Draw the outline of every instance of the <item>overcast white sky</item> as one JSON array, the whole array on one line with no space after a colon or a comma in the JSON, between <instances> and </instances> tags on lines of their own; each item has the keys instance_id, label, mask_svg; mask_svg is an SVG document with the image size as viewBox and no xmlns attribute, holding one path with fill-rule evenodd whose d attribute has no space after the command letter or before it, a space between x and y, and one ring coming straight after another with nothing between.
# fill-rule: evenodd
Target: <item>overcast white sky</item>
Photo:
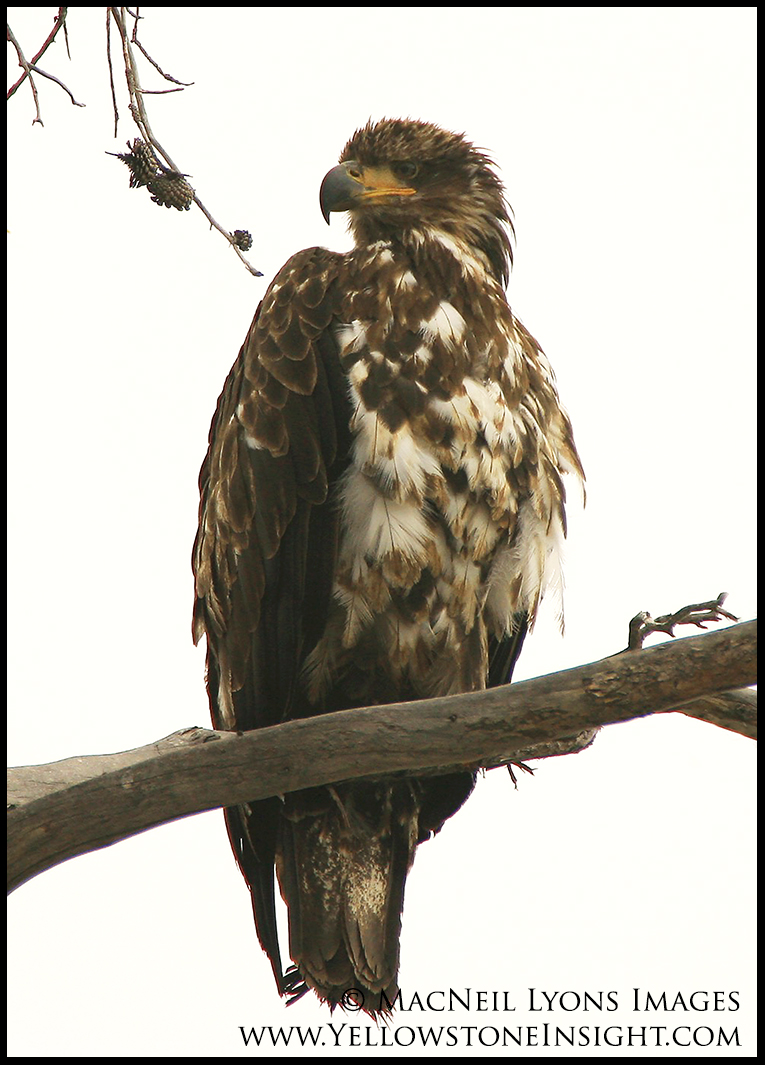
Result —
<instances>
[{"instance_id":1,"label":"overcast white sky","mask_svg":"<svg viewBox=\"0 0 765 1065\"><path fill-rule=\"evenodd\" d=\"M128 191L128 171L109 155L136 134L120 84L120 129L114 141L101 9L74 8L69 15L70 64L61 39L42 61L87 107L75 109L57 86L39 79L44 128L36 125L28 86L9 101L9 336L10 764L29 764L138 747L183 727L209 724L201 650L192 647L190 553L196 525L196 482L215 402L269 279L291 254L309 245L350 246L340 216L327 229L319 213L318 186L352 132L370 117L413 116L465 132L498 161L517 218L516 265L509 286L511 306L544 346L555 368L588 476L588 507L572 507L564 639L543 622L520 658L519 680L597 659L623 648L629 619L641 608L659 614L727 590L732 612L754 618L755 14L751 8L385 8L143 9L142 41L165 71L195 85L184 92L147 98L154 131L222 225L252 231L255 280L199 215L156 208L145 193ZM406 892L400 983L406 996L451 988L506 992L516 1012L404 1012L392 1026L645 1025L739 1028L740 1048L621 1047L624 1056L752 1055L755 1049L754 970L753 742L677 714L606 729L588 753L544 762L514 790L505 771L490 772L464 810L419 852ZM255 937L248 896L233 861L219 810L161 828L58 867L20 888L9 901L11 1055L235 1056L247 1053L237 1026L320 1025L330 1016L308 997L286 1012ZM739 992L738 1012L632 1013L630 990ZM336 1014L334 1024L361 1025L361 1048L325 1033L313 1055L504 1055L501 1045L429 1049L364 1049L366 1022ZM618 1012L526 1012L531 989L617 994ZM30 57L46 36L55 9L10 9L10 24ZM612 1055L613 1048L538 1048L538 1056ZM144 86L164 87L147 70ZM9 83L18 75L10 48Z\"/></svg>"}]
</instances>

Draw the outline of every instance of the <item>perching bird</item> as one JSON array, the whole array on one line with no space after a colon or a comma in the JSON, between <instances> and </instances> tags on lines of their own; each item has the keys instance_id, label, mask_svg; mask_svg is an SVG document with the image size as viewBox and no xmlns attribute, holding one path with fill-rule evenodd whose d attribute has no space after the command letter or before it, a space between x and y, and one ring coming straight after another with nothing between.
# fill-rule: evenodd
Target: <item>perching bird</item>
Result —
<instances>
[{"instance_id":1,"label":"perching bird","mask_svg":"<svg viewBox=\"0 0 765 1065\"><path fill-rule=\"evenodd\" d=\"M421 121L383 120L356 131L320 187L321 212L348 212L356 248L344 254L313 247L291 257L266 292L219 399L200 476L200 518L194 553L196 589L194 637L207 636L207 683L215 728L246 731L315 713L477 690L507 682L543 594L561 591L559 547L565 534L563 473L584 477L567 415L562 410L550 365L537 343L511 311L504 292L511 264L510 221L502 185L488 157L461 136ZM333 1007L349 987L362 990L370 1013L396 996L404 883L419 843L437 833L469 796L476 777L469 771L437 777L344 783L309 789L225 810L230 841L251 893L259 941L269 956L280 992L295 995L308 986ZM276 925L274 867L289 914L289 951L295 967L283 973Z\"/></svg>"}]
</instances>

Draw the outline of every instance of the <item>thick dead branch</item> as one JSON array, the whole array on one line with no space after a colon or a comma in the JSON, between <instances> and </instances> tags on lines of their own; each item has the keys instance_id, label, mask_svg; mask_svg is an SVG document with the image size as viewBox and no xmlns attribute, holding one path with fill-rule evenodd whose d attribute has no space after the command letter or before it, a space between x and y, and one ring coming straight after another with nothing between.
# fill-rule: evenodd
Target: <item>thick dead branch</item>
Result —
<instances>
[{"instance_id":1,"label":"thick dead branch","mask_svg":"<svg viewBox=\"0 0 765 1065\"><path fill-rule=\"evenodd\" d=\"M110 755L73 758L43 766L9 770L9 890L67 858L114 843L153 826L197 812L345 779L405 773L432 772L455 767L489 767L582 750L601 726L675 709L708 721L720 716L720 694L756 681L756 621L715 632L617 656L555 674L471 694L332 713L240 734L190 729L136 750ZM734 695L722 699L727 709L725 728L735 727L730 711ZM748 706L744 728L736 730L751 734Z\"/></svg>"},{"instance_id":2,"label":"thick dead branch","mask_svg":"<svg viewBox=\"0 0 765 1065\"><path fill-rule=\"evenodd\" d=\"M679 712L752 739L757 739L757 692L749 688L706 696L675 708Z\"/></svg>"}]
</instances>

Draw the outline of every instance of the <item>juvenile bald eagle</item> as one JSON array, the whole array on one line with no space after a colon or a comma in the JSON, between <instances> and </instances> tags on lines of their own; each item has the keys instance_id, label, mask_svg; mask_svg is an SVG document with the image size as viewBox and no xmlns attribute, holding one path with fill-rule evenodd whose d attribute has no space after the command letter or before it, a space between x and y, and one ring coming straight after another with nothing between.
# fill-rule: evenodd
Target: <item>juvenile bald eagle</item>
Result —
<instances>
[{"instance_id":1,"label":"juvenile bald eagle","mask_svg":"<svg viewBox=\"0 0 765 1065\"><path fill-rule=\"evenodd\" d=\"M470 691L507 682L544 592L560 586L559 545L565 533L563 473L583 477L568 418L561 408L552 371L537 343L513 314L504 293L511 263L510 222L502 185L488 158L462 136L420 121L384 120L356 131L320 188L321 212L348 212L356 247L345 255L314 247L293 255L266 291L218 403L200 476L201 505L193 559L196 580L195 641L207 635L207 683L215 727L245 731L320 712ZM306 985L333 1006L348 987L362 990L368 1005L396 997L404 885L418 844L437 833L473 790L474 773L314 788L225 810L231 844L250 890L260 943L270 958L280 993L301 993ZM289 914L289 951L295 966L283 974L276 928L274 867Z\"/></svg>"}]
</instances>

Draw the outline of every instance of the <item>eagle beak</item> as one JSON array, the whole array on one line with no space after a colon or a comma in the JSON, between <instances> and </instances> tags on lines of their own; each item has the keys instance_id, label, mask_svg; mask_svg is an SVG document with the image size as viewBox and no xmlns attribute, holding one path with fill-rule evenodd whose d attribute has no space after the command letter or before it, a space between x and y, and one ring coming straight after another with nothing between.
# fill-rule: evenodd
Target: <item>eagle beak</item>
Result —
<instances>
[{"instance_id":1,"label":"eagle beak","mask_svg":"<svg viewBox=\"0 0 765 1065\"><path fill-rule=\"evenodd\" d=\"M329 171L322 181L320 192L320 206L324 219L328 224L330 213L350 210L367 202L385 198L415 195L417 189L402 184L389 167L363 167L354 160L340 164Z\"/></svg>"}]
</instances>

